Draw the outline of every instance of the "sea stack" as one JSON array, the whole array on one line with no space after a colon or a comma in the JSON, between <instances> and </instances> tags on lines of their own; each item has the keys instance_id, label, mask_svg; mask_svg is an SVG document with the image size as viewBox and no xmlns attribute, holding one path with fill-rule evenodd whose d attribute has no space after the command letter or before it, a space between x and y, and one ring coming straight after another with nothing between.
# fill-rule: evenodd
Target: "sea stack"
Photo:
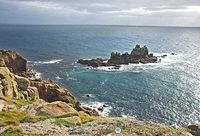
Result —
<instances>
[{"instance_id":1,"label":"sea stack","mask_svg":"<svg viewBox=\"0 0 200 136\"><path fill-rule=\"evenodd\" d=\"M110 59L100 59L100 58L88 60L79 59L78 62L78 63L83 64L88 64L86 65L94 67L105 66L114 66L115 69L119 69L121 64L127 64L132 63L136 64L141 63L145 64L150 63L157 63L157 57L152 54L153 53L149 54L148 48L146 46L142 47L139 46L141 45L136 45L136 47L132 49L131 54L130 54L127 52L121 55L120 53L116 52L112 52L111 55Z\"/></svg>"}]
</instances>

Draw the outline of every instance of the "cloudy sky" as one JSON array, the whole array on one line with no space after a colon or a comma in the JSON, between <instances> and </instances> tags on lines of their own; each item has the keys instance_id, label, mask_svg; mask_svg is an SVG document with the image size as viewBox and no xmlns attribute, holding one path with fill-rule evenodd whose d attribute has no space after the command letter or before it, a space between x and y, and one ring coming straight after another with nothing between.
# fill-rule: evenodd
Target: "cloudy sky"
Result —
<instances>
[{"instance_id":1,"label":"cloudy sky","mask_svg":"<svg viewBox=\"0 0 200 136\"><path fill-rule=\"evenodd\" d=\"M137 25L170 26L200 26L200 0L0 0L0 24L92 24L115 25Z\"/></svg>"}]
</instances>

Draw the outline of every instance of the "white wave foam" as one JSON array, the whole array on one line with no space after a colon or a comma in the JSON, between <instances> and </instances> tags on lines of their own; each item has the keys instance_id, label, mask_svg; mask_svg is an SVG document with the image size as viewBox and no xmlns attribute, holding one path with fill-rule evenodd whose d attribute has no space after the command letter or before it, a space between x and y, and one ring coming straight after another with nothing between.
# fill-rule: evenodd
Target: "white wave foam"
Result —
<instances>
[{"instance_id":1,"label":"white wave foam","mask_svg":"<svg viewBox=\"0 0 200 136\"><path fill-rule=\"evenodd\" d=\"M61 77L57 76L56 77L57 80L63 79Z\"/></svg>"},{"instance_id":2,"label":"white wave foam","mask_svg":"<svg viewBox=\"0 0 200 136\"><path fill-rule=\"evenodd\" d=\"M131 116L128 114L126 115L122 113L122 117L125 118L129 118L134 119L138 117L136 116L137 115Z\"/></svg>"},{"instance_id":3,"label":"white wave foam","mask_svg":"<svg viewBox=\"0 0 200 136\"><path fill-rule=\"evenodd\" d=\"M65 79L69 80L73 80L76 81L77 79L78 78L70 77L70 76L67 72L66 76L67 78Z\"/></svg>"},{"instance_id":4,"label":"white wave foam","mask_svg":"<svg viewBox=\"0 0 200 136\"><path fill-rule=\"evenodd\" d=\"M122 66L118 69L114 69L114 67L113 66L107 67L98 67L98 70L108 71L112 71L129 72L140 72L151 69L162 68L171 68L171 64L173 64L183 61L183 54L179 53L175 53L175 55L173 55L169 53L154 53L155 56L158 56L158 61L160 58L160 62L156 63L152 63L144 64L141 63L137 64L131 64L131 63L127 65L120 65ZM162 55L168 55L164 58L160 56L164 56Z\"/></svg>"},{"instance_id":5,"label":"white wave foam","mask_svg":"<svg viewBox=\"0 0 200 136\"><path fill-rule=\"evenodd\" d=\"M35 65L40 64L57 64L61 62L62 61L64 60L62 59L52 59L54 60L46 61L27 61L30 63Z\"/></svg>"},{"instance_id":6,"label":"white wave foam","mask_svg":"<svg viewBox=\"0 0 200 136\"><path fill-rule=\"evenodd\" d=\"M35 78L33 77L29 78L32 80L39 79L41 79L42 75L41 77L42 74L41 73L36 71L37 70L32 70L33 73L35 73Z\"/></svg>"},{"instance_id":7,"label":"white wave foam","mask_svg":"<svg viewBox=\"0 0 200 136\"><path fill-rule=\"evenodd\" d=\"M99 114L105 117L108 117L110 112L111 112L112 107L111 106L105 107L102 106L106 103L100 102L87 102L89 103L82 102L81 105L87 107L88 107L93 110L93 109L99 112ZM99 111L98 109L99 107L103 107L103 111Z\"/></svg>"}]
</instances>

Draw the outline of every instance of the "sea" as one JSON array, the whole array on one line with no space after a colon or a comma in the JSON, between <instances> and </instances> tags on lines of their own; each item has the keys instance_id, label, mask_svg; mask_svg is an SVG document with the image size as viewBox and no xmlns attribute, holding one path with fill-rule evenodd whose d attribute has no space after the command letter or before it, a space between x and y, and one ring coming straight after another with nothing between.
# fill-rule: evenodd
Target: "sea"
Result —
<instances>
[{"instance_id":1,"label":"sea","mask_svg":"<svg viewBox=\"0 0 200 136\"><path fill-rule=\"evenodd\" d=\"M187 127L189 124L200 123L200 28L196 27L163 27L141 26L126 26L96 25L0 25L0 49L4 49L15 50L27 59L29 68L38 73L37 77L47 81L52 80L63 88L67 88L83 106L86 106L97 110L105 104L109 107L104 107L104 111L99 111L101 115L106 117L110 116L118 117L133 118L144 121L151 121L175 128ZM158 56L167 55L167 57L161 59L161 63L145 64L134 64L122 65L120 69L116 70L105 67L94 68L76 63L78 59L109 58L111 52L130 53L137 43L142 46L146 45L151 53ZM92 97L86 97L88 93Z\"/></svg>"}]
</instances>

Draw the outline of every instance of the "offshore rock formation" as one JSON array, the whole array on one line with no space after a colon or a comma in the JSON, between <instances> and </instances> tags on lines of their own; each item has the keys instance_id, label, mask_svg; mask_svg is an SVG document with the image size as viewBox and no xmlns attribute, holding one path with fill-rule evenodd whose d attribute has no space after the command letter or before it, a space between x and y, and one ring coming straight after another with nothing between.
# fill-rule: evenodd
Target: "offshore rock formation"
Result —
<instances>
[{"instance_id":1,"label":"offshore rock formation","mask_svg":"<svg viewBox=\"0 0 200 136\"><path fill-rule=\"evenodd\" d=\"M136 45L136 47L132 50L131 54L127 53L121 54L117 52L116 53L114 52L111 53L111 56L109 60L99 58L90 60L86 60L80 59L79 58L78 63L83 64L88 64L86 65L94 67L105 66L115 66L116 69L120 67L119 65L123 64L134 63L136 64L141 63L145 64L150 63L156 63L157 61L157 57L152 54L149 54L148 52L148 48L145 46L141 48L140 45Z\"/></svg>"}]
</instances>

